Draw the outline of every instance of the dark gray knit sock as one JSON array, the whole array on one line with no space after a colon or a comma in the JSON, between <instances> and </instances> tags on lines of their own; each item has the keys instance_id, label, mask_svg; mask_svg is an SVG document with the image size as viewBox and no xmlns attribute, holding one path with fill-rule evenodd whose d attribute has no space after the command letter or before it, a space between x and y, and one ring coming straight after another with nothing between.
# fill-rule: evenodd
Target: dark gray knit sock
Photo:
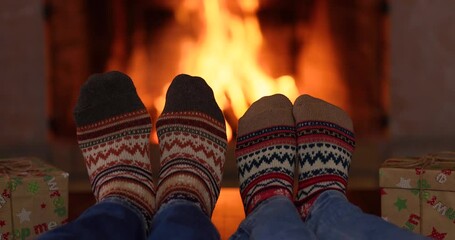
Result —
<instances>
[{"instance_id":1,"label":"dark gray knit sock","mask_svg":"<svg viewBox=\"0 0 455 240\"><path fill-rule=\"evenodd\" d=\"M197 203L207 215L211 215L219 194L227 143L224 117L214 98L213 91L202 78L182 74L175 77L166 94L166 102L163 112L156 123L161 155L161 168L157 194L157 207L176 199L183 199Z\"/></svg>"},{"instance_id":2,"label":"dark gray knit sock","mask_svg":"<svg viewBox=\"0 0 455 240\"><path fill-rule=\"evenodd\" d=\"M104 200L115 199L125 202L137 212L148 232L150 227L152 218L155 212L155 192L152 177L152 172L149 156L149 138L152 124L150 116L138 96L132 81L127 75L119 72L108 72L108 73L92 75L82 87L78 101L74 111L74 115L77 127L77 139L84 158L95 199L99 202Z\"/></svg>"},{"instance_id":3,"label":"dark gray knit sock","mask_svg":"<svg viewBox=\"0 0 455 240\"><path fill-rule=\"evenodd\" d=\"M169 87L166 96L166 101L163 113L174 112L183 112L187 111L204 113L210 116L219 122L224 123L224 117L222 112L216 102L214 96L213 91L201 77L191 76L185 74L181 74L176 76Z\"/></svg>"},{"instance_id":4,"label":"dark gray knit sock","mask_svg":"<svg viewBox=\"0 0 455 240\"><path fill-rule=\"evenodd\" d=\"M76 106L74 110L74 115L77 125L80 126L98 122L111 117L138 110L145 109L145 107L138 96L134 85L130 77L118 71L114 71L110 72L91 75L81 88L79 98Z\"/></svg>"}]
</instances>

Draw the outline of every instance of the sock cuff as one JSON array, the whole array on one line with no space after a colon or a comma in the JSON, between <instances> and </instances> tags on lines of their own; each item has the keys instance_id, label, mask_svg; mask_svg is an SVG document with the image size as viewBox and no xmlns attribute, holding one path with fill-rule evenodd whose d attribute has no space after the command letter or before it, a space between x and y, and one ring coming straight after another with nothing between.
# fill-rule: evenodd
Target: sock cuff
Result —
<instances>
[{"instance_id":1,"label":"sock cuff","mask_svg":"<svg viewBox=\"0 0 455 240\"><path fill-rule=\"evenodd\" d=\"M149 234L151 230L151 226L153 218L153 216L155 212L150 212L132 203L127 199L126 200L123 196L119 196L117 195L113 194L109 196L107 196L101 201L104 202L109 202L122 205L123 206L127 208L136 214L141 220L141 221L144 225L144 230L146 234L145 235Z\"/></svg>"},{"instance_id":2,"label":"sock cuff","mask_svg":"<svg viewBox=\"0 0 455 240\"><path fill-rule=\"evenodd\" d=\"M293 199L293 195L292 192L288 187L277 185L269 185L266 187L264 187L256 191L252 194L249 194L244 196L242 195L245 213L247 215L249 214L257 208L261 203L270 198L279 195L284 196L290 200L292 203Z\"/></svg>"},{"instance_id":3,"label":"sock cuff","mask_svg":"<svg viewBox=\"0 0 455 240\"><path fill-rule=\"evenodd\" d=\"M198 203L204 213L205 212L210 217L212 213L219 195L219 188L207 185L210 184L203 179L198 178L191 174L178 172L162 178L158 184L157 201L157 206L161 206L172 200L179 199L187 200L193 202Z\"/></svg>"}]
</instances>

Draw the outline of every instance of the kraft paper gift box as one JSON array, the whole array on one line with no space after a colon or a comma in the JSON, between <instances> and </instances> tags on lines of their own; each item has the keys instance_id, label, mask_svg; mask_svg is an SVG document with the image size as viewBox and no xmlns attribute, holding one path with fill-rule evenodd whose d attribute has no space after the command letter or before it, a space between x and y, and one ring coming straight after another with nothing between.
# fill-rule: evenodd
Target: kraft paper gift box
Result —
<instances>
[{"instance_id":1,"label":"kraft paper gift box","mask_svg":"<svg viewBox=\"0 0 455 240\"><path fill-rule=\"evenodd\" d=\"M446 152L426 156L421 158L394 158L386 160L382 165L380 169L381 205L382 217L386 220L398 226L423 235L431 237L435 239L455 239L455 154L450 152Z\"/></svg>"},{"instance_id":2,"label":"kraft paper gift box","mask_svg":"<svg viewBox=\"0 0 455 240\"><path fill-rule=\"evenodd\" d=\"M68 173L67 173L47 164L36 158L15 158L11 159L0 159L0 239L33 239L38 235L55 228L67 222L68 216Z\"/></svg>"}]
</instances>

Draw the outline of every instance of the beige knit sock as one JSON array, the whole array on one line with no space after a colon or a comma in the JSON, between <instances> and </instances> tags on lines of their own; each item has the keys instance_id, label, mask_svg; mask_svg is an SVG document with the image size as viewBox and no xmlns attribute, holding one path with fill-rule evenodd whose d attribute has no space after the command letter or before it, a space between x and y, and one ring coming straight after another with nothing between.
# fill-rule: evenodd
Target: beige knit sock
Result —
<instances>
[{"instance_id":1,"label":"beige knit sock","mask_svg":"<svg viewBox=\"0 0 455 240\"><path fill-rule=\"evenodd\" d=\"M323 192L327 190L336 190L345 193L348 179L348 172L355 143L352 122L346 112L339 108L320 99L315 98L308 95L303 95L296 99L293 110L294 117L296 121L298 165L299 181L296 203L300 213L305 218L308 214L311 207L316 198Z\"/></svg>"},{"instance_id":2,"label":"beige knit sock","mask_svg":"<svg viewBox=\"0 0 455 240\"><path fill-rule=\"evenodd\" d=\"M278 94L273 96L264 97L255 102L239 120L238 134L235 154L239 171L240 189L241 195L246 213L248 214L256 208L260 203L269 198L278 195L282 195L289 198L292 202L293 197L292 193L294 177L294 170L296 145L294 124L294 120L292 114L292 103L283 95Z\"/></svg>"}]
</instances>

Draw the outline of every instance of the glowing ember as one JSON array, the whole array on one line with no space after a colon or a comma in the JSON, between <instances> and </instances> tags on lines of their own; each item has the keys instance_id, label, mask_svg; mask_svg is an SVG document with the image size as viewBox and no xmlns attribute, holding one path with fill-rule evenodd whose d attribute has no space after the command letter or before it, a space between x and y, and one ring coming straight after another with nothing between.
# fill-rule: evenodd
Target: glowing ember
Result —
<instances>
[{"instance_id":1,"label":"glowing ember","mask_svg":"<svg viewBox=\"0 0 455 240\"><path fill-rule=\"evenodd\" d=\"M179 72L203 77L212 88L219 106L225 111L230 110L237 119L244 114L250 104L262 97L276 93L283 93L293 101L299 95L294 79L290 76L283 76L275 79L265 73L258 64L257 57L263 40L256 14L258 7L258 0L240 0L236 2L242 14L233 14L226 5L233 3L226 0L202 0L202 8L199 1L190 0L184 2L176 12L177 20L183 23L192 22L197 23L192 14L185 14L185 11L195 11L203 26L201 35L198 39L190 38L184 40L182 46L182 58L179 65ZM164 87L162 95L153 103L156 109L163 109L166 90L168 86ZM232 138L232 130L228 124L228 139Z\"/></svg>"}]
</instances>

